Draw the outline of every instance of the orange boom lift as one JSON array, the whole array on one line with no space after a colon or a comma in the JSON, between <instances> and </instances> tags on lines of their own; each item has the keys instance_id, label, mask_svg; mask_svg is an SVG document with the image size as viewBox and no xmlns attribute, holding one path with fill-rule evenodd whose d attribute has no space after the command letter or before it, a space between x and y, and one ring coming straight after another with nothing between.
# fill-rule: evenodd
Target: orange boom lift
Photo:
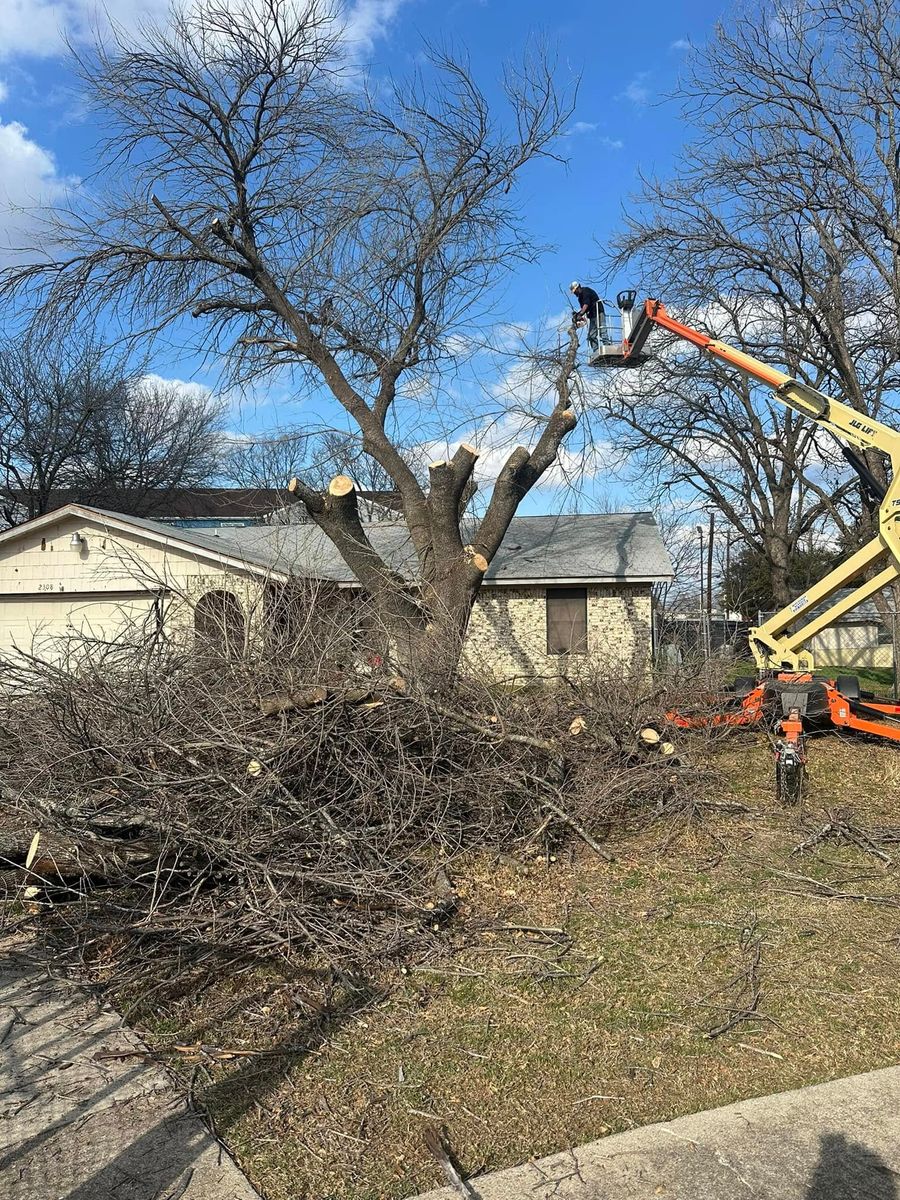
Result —
<instances>
[{"instance_id":1,"label":"orange boom lift","mask_svg":"<svg viewBox=\"0 0 900 1200\"><path fill-rule=\"evenodd\" d=\"M659 300L649 299L635 311L635 292L621 292L617 298L622 321L622 342L601 345L588 361L594 367L636 367L647 358L642 351L653 329L661 328L697 346L700 351L769 386L777 400L831 432L840 441L843 454L878 503L878 535L761 626L750 629L749 645L758 669L758 677L737 680L722 712L711 718L714 724L747 725L764 722L776 728L776 780L779 797L788 803L800 800L806 764L805 733L813 727L832 726L900 743L900 706L861 692L857 678L843 675L832 679L814 674L814 657L808 646L811 639L900 576L900 433L743 352L672 318ZM876 449L889 457L891 482L886 488L872 475L858 450ZM711 720L674 713L668 717L680 727ZM826 601L853 582L850 593L828 606ZM821 614L804 620L803 614L826 602Z\"/></svg>"}]
</instances>

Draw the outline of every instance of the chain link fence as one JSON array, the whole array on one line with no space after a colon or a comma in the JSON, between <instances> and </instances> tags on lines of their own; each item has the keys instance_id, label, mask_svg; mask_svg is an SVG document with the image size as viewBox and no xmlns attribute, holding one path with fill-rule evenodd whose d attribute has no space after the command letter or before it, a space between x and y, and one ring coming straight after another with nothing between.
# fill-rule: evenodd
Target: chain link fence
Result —
<instances>
[{"instance_id":1,"label":"chain link fence","mask_svg":"<svg viewBox=\"0 0 900 1200\"><path fill-rule=\"evenodd\" d=\"M873 685L880 691L891 690L895 698L900 696L900 612L892 611L884 615L878 614L872 605L852 613L814 637L809 644L818 669L833 669L837 673L862 676L863 686ZM764 624L775 612L760 612L755 623L702 614L692 615L658 613L654 619L654 642L656 663L662 667L677 667L686 662L716 658L738 662L751 659L747 637L751 626Z\"/></svg>"},{"instance_id":2,"label":"chain link fence","mask_svg":"<svg viewBox=\"0 0 900 1200\"><path fill-rule=\"evenodd\" d=\"M691 660L712 658L741 659L749 656L748 633L751 623L707 614L689 615L656 612L654 624L655 657L658 664L674 667Z\"/></svg>"},{"instance_id":3,"label":"chain link fence","mask_svg":"<svg viewBox=\"0 0 900 1200\"><path fill-rule=\"evenodd\" d=\"M840 673L870 675L874 681L884 686L890 686L894 696L898 697L898 669L900 665L900 613L894 610L880 615L872 604L864 604L810 640L808 648L813 653L817 668L840 668ZM772 611L758 613L758 623L762 624L776 614Z\"/></svg>"}]
</instances>

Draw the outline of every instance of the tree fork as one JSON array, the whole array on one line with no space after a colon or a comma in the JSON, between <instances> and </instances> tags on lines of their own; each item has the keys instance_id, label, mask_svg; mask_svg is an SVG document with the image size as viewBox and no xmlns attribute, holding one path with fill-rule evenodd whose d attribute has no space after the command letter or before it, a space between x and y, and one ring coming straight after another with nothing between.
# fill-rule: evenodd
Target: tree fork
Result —
<instances>
[{"instance_id":1,"label":"tree fork","mask_svg":"<svg viewBox=\"0 0 900 1200\"><path fill-rule=\"evenodd\" d=\"M577 426L577 416L566 399L560 401L549 416L547 423L534 449L530 452L522 446L513 450L500 472L495 485L492 498L475 540L478 549L489 561L498 549L520 502L556 459L563 440Z\"/></svg>"}]
</instances>

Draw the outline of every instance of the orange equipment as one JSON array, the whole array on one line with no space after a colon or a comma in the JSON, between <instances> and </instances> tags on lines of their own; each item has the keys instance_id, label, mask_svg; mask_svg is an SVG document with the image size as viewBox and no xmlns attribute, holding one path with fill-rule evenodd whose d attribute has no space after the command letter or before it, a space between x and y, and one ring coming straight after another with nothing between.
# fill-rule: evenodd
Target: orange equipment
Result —
<instances>
[{"instance_id":1,"label":"orange equipment","mask_svg":"<svg viewBox=\"0 0 900 1200\"><path fill-rule=\"evenodd\" d=\"M697 346L702 352L773 388L774 398L836 435L844 455L878 505L878 534L774 616L749 632L749 645L759 670L758 679L738 679L717 716L667 714L676 726L766 724L780 734L775 744L778 791L783 801L799 801L806 760L804 744L806 730L826 725L900 742L900 703L889 703L861 691L856 677L824 678L813 674L814 660L808 645L814 636L900 577L900 433L777 369L672 318L658 299L649 299L635 312L634 293L622 293L628 304L621 305L622 342L603 345L588 361L592 367L637 367L647 359L643 349L652 330L659 327ZM890 459L891 481L885 488L873 475L858 450L877 449ZM834 596L852 581L852 589L812 618L802 616Z\"/></svg>"}]
</instances>

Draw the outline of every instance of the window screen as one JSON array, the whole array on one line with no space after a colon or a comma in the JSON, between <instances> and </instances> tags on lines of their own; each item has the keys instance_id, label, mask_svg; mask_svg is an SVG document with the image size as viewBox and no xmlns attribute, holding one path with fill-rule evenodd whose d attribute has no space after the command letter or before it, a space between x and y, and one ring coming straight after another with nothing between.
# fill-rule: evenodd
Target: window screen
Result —
<instances>
[{"instance_id":1,"label":"window screen","mask_svg":"<svg viewBox=\"0 0 900 1200\"><path fill-rule=\"evenodd\" d=\"M547 588L546 593L547 631L547 649L550 654L587 653L587 590L583 588Z\"/></svg>"}]
</instances>

